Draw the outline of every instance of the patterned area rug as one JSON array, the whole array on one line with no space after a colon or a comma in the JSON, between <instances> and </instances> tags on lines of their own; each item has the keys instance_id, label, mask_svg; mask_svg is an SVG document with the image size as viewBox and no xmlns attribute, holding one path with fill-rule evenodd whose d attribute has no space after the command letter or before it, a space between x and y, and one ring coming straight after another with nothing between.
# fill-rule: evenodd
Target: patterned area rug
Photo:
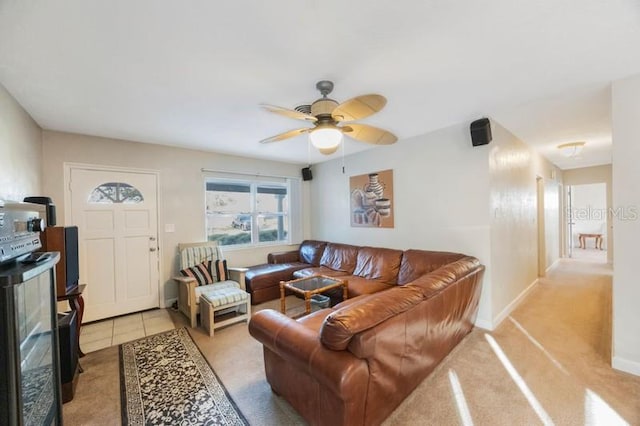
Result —
<instances>
[{"instance_id":1,"label":"patterned area rug","mask_svg":"<svg viewBox=\"0 0 640 426\"><path fill-rule=\"evenodd\" d=\"M122 412L122 424L129 425L248 425L247 421L236 406L186 330L182 328L120 345L120 357Z\"/></svg>"}]
</instances>

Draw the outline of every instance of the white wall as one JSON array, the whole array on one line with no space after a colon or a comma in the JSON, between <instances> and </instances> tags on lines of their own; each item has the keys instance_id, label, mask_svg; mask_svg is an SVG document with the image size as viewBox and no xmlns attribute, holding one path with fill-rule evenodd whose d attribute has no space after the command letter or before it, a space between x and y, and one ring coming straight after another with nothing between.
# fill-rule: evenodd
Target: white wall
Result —
<instances>
[{"instance_id":1,"label":"white wall","mask_svg":"<svg viewBox=\"0 0 640 426\"><path fill-rule=\"evenodd\" d=\"M606 187L606 207L608 211L612 211L613 207L613 190L612 165L598 166L565 170L563 173L563 179L565 186L593 184L594 183L605 183ZM611 215L607 215L607 233L606 237L607 255L607 262L613 263L614 248L613 223Z\"/></svg>"},{"instance_id":2,"label":"white wall","mask_svg":"<svg viewBox=\"0 0 640 426\"><path fill-rule=\"evenodd\" d=\"M65 217L64 204L65 197L64 178L64 163L75 163L157 170L160 174L160 202L159 225L162 260L161 281L165 301L177 297L175 283L170 279L177 271L177 243L203 241L205 237L205 205L204 182L206 173L201 172L202 168L261 174L298 177L300 173L300 165L252 159L206 152L142 143L50 131L43 131L44 162L43 167L44 182L43 187L44 195L52 197L57 206L58 222L62 225ZM248 266L265 262L268 252L290 249L290 246L269 246L256 249L233 250L228 248L224 252L230 266ZM309 197L307 183L303 183L303 218L306 214ZM164 224L175 224L175 232L164 233ZM308 236L309 222L305 217L304 237Z\"/></svg>"},{"instance_id":3,"label":"white wall","mask_svg":"<svg viewBox=\"0 0 640 426\"><path fill-rule=\"evenodd\" d=\"M613 206L630 210L635 209L635 218L630 215L624 217L616 216L613 221L614 248L615 252L613 286L613 355L612 364L614 368L640 375L640 310L638 306L640 299L640 285L638 285L638 241L640 241L640 221L637 216L638 208L640 204L640 168L637 164L640 160L640 130L637 125L640 114L640 75L613 82L612 89L613 170Z\"/></svg>"},{"instance_id":4,"label":"white wall","mask_svg":"<svg viewBox=\"0 0 640 426\"><path fill-rule=\"evenodd\" d=\"M42 133L39 126L6 90L1 84L0 87L0 200L22 201L25 196L34 195L41 195Z\"/></svg>"}]
</instances>

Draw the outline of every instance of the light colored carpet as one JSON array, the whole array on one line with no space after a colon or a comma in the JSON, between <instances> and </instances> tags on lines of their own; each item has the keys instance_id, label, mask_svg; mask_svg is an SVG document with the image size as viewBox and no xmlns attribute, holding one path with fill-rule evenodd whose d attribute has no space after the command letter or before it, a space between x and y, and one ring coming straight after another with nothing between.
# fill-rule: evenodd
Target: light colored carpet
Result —
<instances>
[{"instance_id":1,"label":"light colored carpet","mask_svg":"<svg viewBox=\"0 0 640 426\"><path fill-rule=\"evenodd\" d=\"M606 264L564 259L530 294L517 310L492 333L476 328L396 410L386 421L386 425L502 425L527 424L590 425L640 424L640 377L619 372L609 367L611 326L611 270ZM254 425L302 425L302 420L286 402L272 394L265 379L261 346L248 335L246 326L243 322L217 331L211 340L201 329L189 329L194 339L249 422ZM76 398L64 406L65 425L118 424L120 413L119 400L117 348L110 348L87 355L82 361L86 372L81 375ZM172 313L175 322L181 325L187 324L180 314ZM253 308L280 307L277 300Z\"/></svg>"},{"instance_id":2,"label":"light colored carpet","mask_svg":"<svg viewBox=\"0 0 640 426\"><path fill-rule=\"evenodd\" d=\"M604 264L563 260L546 278L542 279L522 305L491 334L476 328L387 420L387 424L456 424L501 425L526 424L593 425L640 424L640 378L614 370L609 366L611 325L611 270Z\"/></svg>"}]
</instances>

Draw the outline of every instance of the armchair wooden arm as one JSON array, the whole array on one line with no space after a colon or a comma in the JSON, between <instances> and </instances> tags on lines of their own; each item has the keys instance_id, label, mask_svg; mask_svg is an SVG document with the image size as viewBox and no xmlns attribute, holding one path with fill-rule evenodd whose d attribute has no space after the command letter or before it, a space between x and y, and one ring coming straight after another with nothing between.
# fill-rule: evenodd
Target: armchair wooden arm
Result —
<instances>
[{"instance_id":1,"label":"armchair wooden arm","mask_svg":"<svg viewBox=\"0 0 640 426\"><path fill-rule=\"evenodd\" d=\"M239 267L228 267L229 274L229 278L234 281L238 282L240 284L240 288L244 291L246 291L245 275L249 268Z\"/></svg>"},{"instance_id":2,"label":"armchair wooden arm","mask_svg":"<svg viewBox=\"0 0 640 426\"><path fill-rule=\"evenodd\" d=\"M197 304L195 296L195 288L197 287L197 283L194 278L181 276L172 277L178 286L178 309L190 318L191 327L196 327L197 323Z\"/></svg>"}]
</instances>

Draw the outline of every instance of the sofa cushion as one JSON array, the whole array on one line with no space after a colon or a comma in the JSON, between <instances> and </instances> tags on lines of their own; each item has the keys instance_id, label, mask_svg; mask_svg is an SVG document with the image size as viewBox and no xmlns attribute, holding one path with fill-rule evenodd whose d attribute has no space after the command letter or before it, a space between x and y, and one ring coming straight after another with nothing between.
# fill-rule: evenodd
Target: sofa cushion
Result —
<instances>
[{"instance_id":1,"label":"sofa cushion","mask_svg":"<svg viewBox=\"0 0 640 426\"><path fill-rule=\"evenodd\" d=\"M327 316L323 324L320 335L321 342L328 348L337 351L346 349L354 335L377 325L397 314L406 311L423 300L423 295L420 289L410 286L404 287L394 287L387 291L372 295L336 310Z\"/></svg>"},{"instance_id":2,"label":"sofa cushion","mask_svg":"<svg viewBox=\"0 0 640 426\"><path fill-rule=\"evenodd\" d=\"M305 268L307 265L303 263L286 263L282 264L265 264L253 266L248 269L245 275L245 282L250 292L266 287L275 286L279 285L279 281L287 281L293 279L293 273L297 270Z\"/></svg>"},{"instance_id":3,"label":"sofa cushion","mask_svg":"<svg viewBox=\"0 0 640 426\"><path fill-rule=\"evenodd\" d=\"M360 295L376 293L385 290L387 290L394 287L394 286L380 281L372 280L353 275L349 276L343 276L338 278L348 280L348 290L349 298L360 296Z\"/></svg>"},{"instance_id":4,"label":"sofa cushion","mask_svg":"<svg viewBox=\"0 0 640 426\"><path fill-rule=\"evenodd\" d=\"M321 275L333 277L339 277L348 275L343 271L338 271L322 266L313 267L301 269L297 271L293 274L295 278L302 278L311 276L316 275Z\"/></svg>"},{"instance_id":5,"label":"sofa cushion","mask_svg":"<svg viewBox=\"0 0 640 426\"><path fill-rule=\"evenodd\" d=\"M305 315L298 319L297 318L297 322L312 330L317 333L319 333L322 326L326 317L333 312L333 309L327 308L325 309L321 309L311 313L312 314Z\"/></svg>"},{"instance_id":6,"label":"sofa cushion","mask_svg":"<svg viewBox=\"0 0 640 426\"><path fill-rule=\"evenodd\" d=\"M267 257L267 264L281 264L295 262L299 262L299 250L290 250L292 251L277 252L269 253Z\"/></svg>"},{"instance_id":7,"label":"sofa cushion","mask_svg":"<svg viewBox=\"0 0 640 426\"><path fill-rule=\"evenodd\" d=\"M322 257L327 243L322 241L306 240L301 243L299 250L299 262L307 263L313 266L319 266Z\"/></svg>"},{"instance_id":8,"label":"sofa cushion","mask_svg":"<svg viewBox=\"0 0 640 426\"><path fill-rule=\"evenodd\" d=\"M411 249L404 251L398 274L397 284L402 285L406 284L424 275L437 269L442 266L455 261L466 256L458 253L420 250Z\"/></svg>"},{"instance_id":9,"label":"sofa cushion","mask_svg":"<svg viewBox=\"0 0 640 426\"><path fill-rule=\"evenodd\" d=\"M324 266L337 271L342 271L348 274L352 274L355 268L357 259L358 247L345 244L331 243L327 243L322 257L320 262L320 266Z\"/></svg>"},{"instance_id":10,"label":"sofa cushion","mask_svg":"<svg viewBox=\"0 0 640 426\"><path fill-rule=\"evenodd\" d=\"M380 281L387 284L396 285L397 279L403 253L401 250L397 250L384 248L366 247L361 247L358 251L356 266L352 275L354 275L373 280Z\"/></svg>"}]
</instances>

